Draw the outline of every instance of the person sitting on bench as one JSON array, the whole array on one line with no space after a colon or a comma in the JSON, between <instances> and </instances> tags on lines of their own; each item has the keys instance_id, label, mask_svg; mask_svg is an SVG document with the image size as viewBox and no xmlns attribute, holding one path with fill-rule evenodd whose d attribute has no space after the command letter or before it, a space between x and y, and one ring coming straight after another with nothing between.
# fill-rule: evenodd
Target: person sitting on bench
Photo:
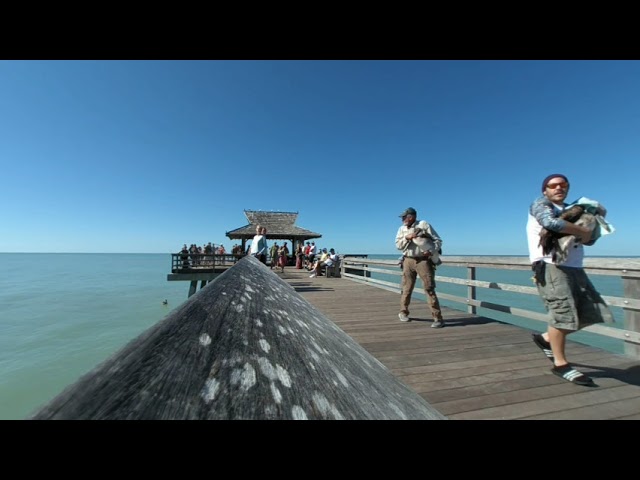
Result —
<instances>
[{"instance_id":1,"label":"person sitting on bench","mask_svg":"<svg viewBox=\"0 0 640 480\"><path fill-rule=\"evenodd\" d=\"M333 248L331 248L328 254L326 248L325 248L322 255L319 260L315 262L313 269L313 273L310 275L310 279L320 275L323 267L327 267L329 268L333 267L338 260L338 256Z\"/></svg>"}]
</instances>

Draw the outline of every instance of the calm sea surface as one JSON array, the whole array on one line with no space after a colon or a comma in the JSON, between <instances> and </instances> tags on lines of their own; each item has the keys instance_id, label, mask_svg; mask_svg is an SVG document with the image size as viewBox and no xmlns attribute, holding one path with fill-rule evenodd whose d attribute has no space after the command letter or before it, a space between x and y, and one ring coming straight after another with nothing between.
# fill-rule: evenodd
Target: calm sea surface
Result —
<instances>
[{"instance_id":1,"label":"calm sea surface","mask_svg":"<svg viewBox=\"0 0 640 480\"><path fill-rule=\"evenodd\" d=\"M0 253L3 269L0 279L0 419L21 419L26 417L84 374L118 350L142 332L162 319L187 299L188 282L168 282L166 278L171 266L170 254L30 254ZM544 312L541 302L537 297L506 292L478 290L478 299ZM532 286L530 271L494 271L478 268L477 279ZM580 332L571 338L622 354L622 342ZM543 329L542 323L480 308L478 314L537 330ZM603 295L622 296L621 279L592 275L591 279ZM465 297L467 288L440 282L437 290ZM466 277L465 268L440 266L437 275ZM622 310L613 308L616 323L622 327ZM442 305L464 310L464 305L444 300ZM398 283L398 277L375 274L379 278ZM396 259L396 255L372 255L371 258ZM424 294L416 293L416 297L424 299Z\"/></svg>"}]
</instances>

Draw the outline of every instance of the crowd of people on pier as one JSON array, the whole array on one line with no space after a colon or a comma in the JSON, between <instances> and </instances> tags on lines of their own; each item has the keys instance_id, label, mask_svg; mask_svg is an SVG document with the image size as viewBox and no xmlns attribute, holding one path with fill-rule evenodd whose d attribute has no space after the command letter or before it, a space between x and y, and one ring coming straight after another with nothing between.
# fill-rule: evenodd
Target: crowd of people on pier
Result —
<instances>
[{"instance_id":1,"label":"crowd of people on pier","mask_svg":"<svg viewBox=\"0 0 640 480\"><path fill-rule=\"evenodd\" d=\"M179 253L181 262L183 268L214 265L215 261L215 257L212 255L225 255L227 252L223 244L216 246L213 242L208 242L207 244L200 246L192 243L188 248L185 243ZM232 253L235 253L237 245L233 245Z\"/></svg>"},{"instance_id":2,"label":"crowd of people on pier","mask_svg":"<svg viewBox=\"0 0 640 480\"><path fill-rule=\"evenodd\" d=\"M267 242L267 228L259 224L256 228L256 235L248 243L245 250L240 244L234 244L230 252L235 262L245 255L252 255L271 268L284 272L285 266L293 265L297 269L305 269L311 273L312 278L321 275L324 268L333 266L339 258L334 249L318 248L314 241L298 242L292 255L287 241L280 244L275 241L270 247ZM189 247L185 243L179 253L182 268L206 267L214 265L216 261L215 255L224 255L228 253L223 244L217 245L209 241L206 245L199 246L191 243Z\"/></svg>"},{"instance_id":3,"label":"crowd of people on pier","mask_svg":"<svg viewBox=\"0 0 640 480\"><path fill-rule=\"evenodd\" d=\"M298 242L298 243L292 256L290 253L288 242L284 242L280 245L276 241L269 247L267 241L267 228L261 225L256 225L256 234L251 241L247 253L256 257L263 263L271 268L283 272L286 265L295 265L295 269L306 269L313 272L310 277L320 276L323 268L332 266L338 261L338 257L333 248L328 252L326 248L320 250L320 255L318 256L315 242Z\"/></svg>"}]
</instances>

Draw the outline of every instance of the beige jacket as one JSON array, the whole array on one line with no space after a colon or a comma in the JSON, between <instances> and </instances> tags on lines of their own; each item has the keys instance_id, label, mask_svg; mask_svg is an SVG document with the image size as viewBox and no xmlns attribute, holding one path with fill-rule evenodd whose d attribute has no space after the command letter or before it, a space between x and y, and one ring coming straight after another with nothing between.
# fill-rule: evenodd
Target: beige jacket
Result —
<instances>
[{"instance_id":1,"label":"beige jacket","mask_svg":"<svg viewBox=\"0 0 640 480\"><path fill-rule=\"evenodd\" d=\"M422 258L429 253L433 263L437 265L440 263L439 258L439 252L443 242L433 227L427 221L417 221L409 227L402 225L398 230L396 237L396 247L403 252L403 256L415 258ZM406 236L417 230L421 232L419 237L412 240L407 240Z\"/></svg>"}]
</instances>

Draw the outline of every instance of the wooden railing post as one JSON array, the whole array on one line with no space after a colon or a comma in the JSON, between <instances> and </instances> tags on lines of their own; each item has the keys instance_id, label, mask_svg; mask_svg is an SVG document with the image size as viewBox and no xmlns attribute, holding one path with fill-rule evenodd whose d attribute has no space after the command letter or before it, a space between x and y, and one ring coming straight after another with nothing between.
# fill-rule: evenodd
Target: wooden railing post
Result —
<instances>
[{"instance_id":1,"label":"wooden railing post","mask_svg":"<svg viewBox=\"0 0 640 480\"><path fill-rule=\"evenodd\" d=\"M624 296L630 299L640 299L640 277L628 277L623 274L622 278L623 282ZM623 307L624 315L624 329L636 332L640 332L640 310ZM640 344L633 342L625 341L624 346L625 354L638 358L640 358Z\"/></svg>"},{"instance_id":2,"label":"wooden railing post","mask_svg":"<svg viewBox=\"0 0 640 480\"><path fill-rule=\"evenodd\" d=\"M477 308L469 302L472 300L476 300L476 287L473 285L468 285L467 290L467 301L468 303L467 308L467 312L471 314L476 314ZM472 281L476 279L476 267L468 266L467 269L467 280Z\"/></svg>"}]
</instances>

